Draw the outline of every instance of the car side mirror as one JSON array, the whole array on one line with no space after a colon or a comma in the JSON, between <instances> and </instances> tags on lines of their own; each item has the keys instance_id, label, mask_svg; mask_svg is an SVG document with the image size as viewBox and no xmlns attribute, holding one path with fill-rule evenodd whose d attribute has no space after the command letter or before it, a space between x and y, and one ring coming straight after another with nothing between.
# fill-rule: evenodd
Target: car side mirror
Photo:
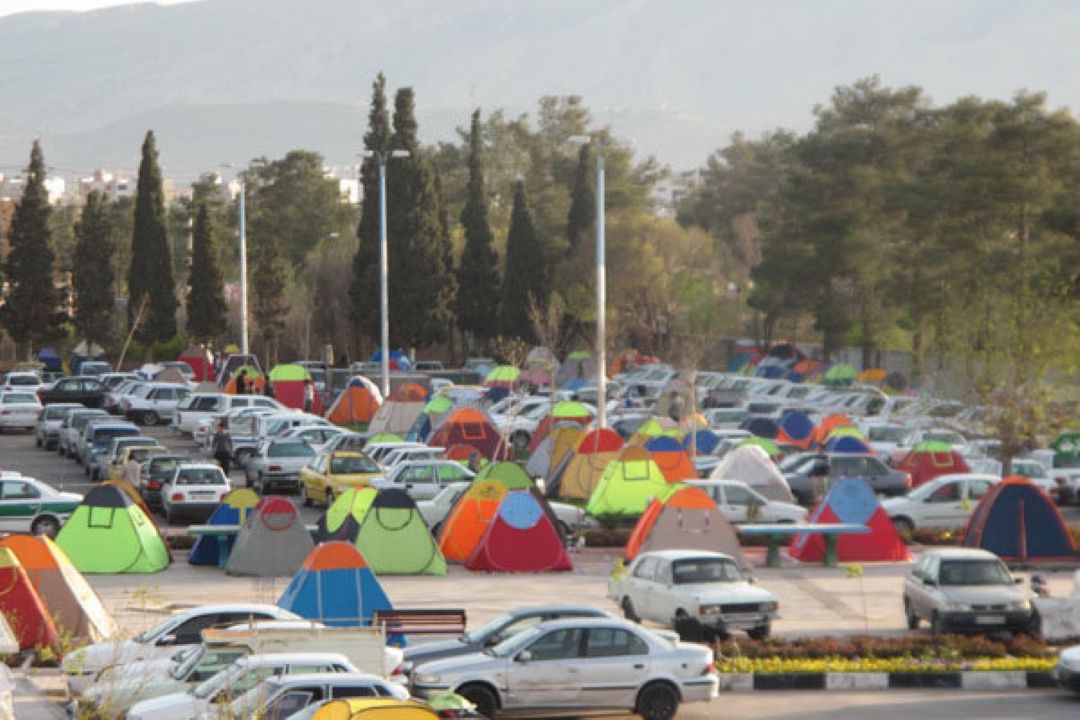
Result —
<instances>
[{"instance_id":1,"label":"car side mirror","mask_svg":"<svg viewBox=\"0 0 1080 720\"><path fill-rule=\"evenodd\" d=\"M526 664L532 660L532 654L530 650L525 650L519 653L515 659L515 661L521 663Z\"/></svg>"},{"instance_id":2,"label":"car side mirror","mask_svg":"<svg viewBox=\"0 0 1080 720\"><path fill-rule=\"evenodd\" d=\"M161 646L169 646L175 644L177 637L173 634L166 634L157 639L156 645Z\"/></svg>"}]
</instances>

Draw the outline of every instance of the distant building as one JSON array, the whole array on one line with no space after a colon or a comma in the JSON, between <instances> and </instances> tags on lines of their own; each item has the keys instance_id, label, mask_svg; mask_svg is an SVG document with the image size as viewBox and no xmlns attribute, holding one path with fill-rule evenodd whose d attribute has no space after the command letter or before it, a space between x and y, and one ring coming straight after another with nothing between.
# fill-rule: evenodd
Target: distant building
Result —
<instances>
[{"instance_id":1,"label":"distant building","mask_svg":"<svg viewBox=\"0 0 1080 720\"><path fill-rule=\"evenodd\" d=\"M661 217L674 218L679 202L689 193L699 176L699 170L691 170L687 171L674 172L659 180L653 187L652 196L656 214Z\"/></svg>"},{"instance_id":2,"label":"distant building","mask_svg":"<svg viewBox=\"0 0 1080 720\"><path fill-rule=\"evenodd\" d=\"M22 196L25 186L25 178L22 174L14 175L0 174L0 200L17 202ZM48 195L49 203L55 205L60 203L64 198L66 190L66 182L62 177L46 176L44 185Z\"/></svg>"},{"instance_id":3,"label":"distant building","mask_svg":"<svg viewBox=\"0 0 1080 720\"><path fill-rule=\"evenodd\" d=\"M136 193L136 178L127 173L116 173L102 169L94 170L92 175L80 178L78 182L78 199L79 203L85 203L87 196L93 191L97 191L103 194L107 199L112 200L125 197L133 197Z\"/></svg>"}]
</instances>

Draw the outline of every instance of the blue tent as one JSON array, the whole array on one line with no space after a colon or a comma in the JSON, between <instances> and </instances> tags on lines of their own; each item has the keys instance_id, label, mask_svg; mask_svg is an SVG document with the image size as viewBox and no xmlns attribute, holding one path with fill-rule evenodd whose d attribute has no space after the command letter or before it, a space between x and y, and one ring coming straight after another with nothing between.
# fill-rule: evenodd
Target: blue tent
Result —
<instances>
[{"instance_id":1,"label":"blue tent","mask_svg":"<svg viewBox=\"0 0 1080 720\"><path fill-rule=\"evenodd\" d=\"M391 364L396 364L399 369L405 370L411 368L412 362L404 350L390 350L390 358ZM375 363L381 362L382 358L382 352L380 348L374 352L370 358L370 362Z\"/></svg>"},{"instance_id":2,"label":"blue tent","mask_svg":"<svg viewBox=\"0 0 1080 720\"><path fill-rule=\"evenodd\" d=\"M700 429L693 433L688 433L684 438L683 443L683 447L687 452L696 447L697 454L702 455L710 455L715 451L720 441L719 436L707 429Z\"/></svg>"},{"instance_id":3,"label":"blue tent","mask_svg":"<svg viewBox=\"0 0 1080 720\"><path fill-rule=\"evenodd\" d=\"M247 513L252 511L259 501L258 495L250 489L240 488L229 493L215 509L208 520L206 525L244 525ZM188 562L193 565L222 565L222 561L227 558L235 542L236 535L222 537L198 536L189 553ZM223 543L227 551L223 557L220 552Z\"/></svg>"},{"instance_id":4,"label":"blue tent","mask_svg":"<svg viewBox=\"0 0 1080 720\"><path fill-rule=\"evenodd\" d=\"M842 453L872 453L873 451L865 442L858 438L853 436L840 436L829 439L824 446L825 452Z\"/></svg>"},{"instance_id":5,"label":"blue tent","mask_svg":"<svg viewBox=\"0 0 1080 720\"><path fill-rule=\"evenodd\" d=\"M796 444L805 442L812 434L816 425L807 414L799 411L788 411L781 416L777 438L784 441L789 441Z\"/></svg>"},{"instance_id":6,"label":"blue tent","mask_svg":"<svg viewBox=\"0 0 1080 720\"><path fill-rule=\"evenodd\" d=\"M1007 561L1027 562L1042 561L1074 561L1078 559L1076 546L1061 513L1045 493L1025 478L1013 476L993 485L980 501L972 514L961 541L964 547L977 547L990 551Z\"/></svg>"},{"instance_id":7,"label":"blue tent","mask_svg":"<svg viewBox=\"0 0 1080 720\"><path fill-rule=\"evenodd\" d=\"M63 365L61 356L52 348L41 348L37 355L37 360L42 363L46 370L55 371L61 371Z\"/></svg>"},{"instance_id":8,"label":"blue tent","mask_svg":"<svg viewBox=\"0 0 1080 720\"><path fill-rule=\"evenodd\" d=\"M681 443L674 437L663 435L653 437L646 442L644 446L647 451L652 452L680 452L684 449Z\"/></svg>"},{"instance_id":9,"label":"blue tent","mask_svg":"<svg viewBox=\"0 0 1080 720\"><path fill-rule=\"evenodd\" d=\"M278 601L278 605L307 619L318 621L330 626L345 627L370 625L375 611L392 609L392 604L358 549L348 542L333 541L320 544L313 549Z\"/></svg>"}]
</instances>

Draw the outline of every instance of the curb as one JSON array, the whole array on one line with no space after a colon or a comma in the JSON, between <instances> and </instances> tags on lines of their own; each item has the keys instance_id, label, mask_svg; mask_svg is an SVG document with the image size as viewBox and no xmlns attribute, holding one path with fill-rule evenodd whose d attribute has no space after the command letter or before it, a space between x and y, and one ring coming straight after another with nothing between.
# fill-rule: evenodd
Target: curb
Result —
<instances>
[{"instance_id":1,"label":"curb","mask_svg":"<svg viewBox=\"0 0 1080 720\"><path fill-rule=\"evenodd\" d=\"M862 672L783 673L773 674L720 673L720 692L808 690L853 691L868 690L915 689L953 689L975 691L1057 688L1057 684L1052 672L1006 671L958 671L954 672Z\"/></svg>"}]
</instances>

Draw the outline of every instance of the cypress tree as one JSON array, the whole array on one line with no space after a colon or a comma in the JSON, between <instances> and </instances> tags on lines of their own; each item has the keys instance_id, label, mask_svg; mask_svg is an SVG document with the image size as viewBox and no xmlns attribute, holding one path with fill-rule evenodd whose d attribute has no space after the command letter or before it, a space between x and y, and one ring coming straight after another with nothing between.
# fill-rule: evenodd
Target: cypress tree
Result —
<instances>
[{"instance_id":1,"label":"cypress tree","mask_svg":"<svg viewBox=\"0 0 1080 720\"><path fill-rule=\"evenodd\" d=\"M252 283L255 297L251 312L259 333L264 341L263 356L268 363L274 362L278 342L285 328L285 315L288 310L285 294L286 279L285 268L280 258L281 253L278 241L271 236L262 240L257 252Z\"/></svg>"},{"instance_id":2,"label":"cypress tree","mask_svg":"<svg viewBox=\"0 0 1080 720\"><path fill-rule=\"evenodd\" d=\"M465 244L456 275L459 287L456 306L458 325L462 331L484 341L497 333L498 302L500 295L497 254L493 248L494 238L488 219L488 204L485 190L480 119L480 110L475 110L472 116L469 143L470 149L468 161L469 175L466 201L460 217L465 237Z\"/></svg>"},{"instance_id":3,"label":"cypress tree","mask_svg":"<svg viewBox=\"0 0 1080 720\"><path fill-rule=\"evenodd\" d=\"M452 278L450 269L446 267L443 247L438 195L435 189L435 173L418 142L412 88L400 88L396 94L390 148L407 150L410 157L397 160L387 174L390 317L392 344L407 346L426 346L444 339L451 315Z\"/></svg>"},{"instance_id":4,"label":"cypress tree","mask_svg":"<svg viewBox=\"0 0 1080 720\"><path fill-rule=\"evenodd\" d=\"M192 260L188 284L190 290L187 300L187 330L194 340L206 343L219 336L225 326L227 310L223 295L222 275L217 263L217 256L207 202L198 202L193 231Z\"/></svg>"},{"instance_id":5,"label":"cypress tree","mask_svg":"<svg viewBox=\"0 0 1080 720\"><path fill-rule=\"evenodd\" d=\"M0 319L15 342L26 347L27 357L32 357L34 348L61 335L64 315L58 308L59 294L54 284L53 271L54 257L49 245L50 238L49 219L51 210L45 185L45 166L39 141L35 140L32 147L30 163L26 171L26 185L22 196L13 213L9 237L10 249L5 265L5 271L8 288L5 305L0 310Z\"/></svg>"},{"instance_id":6,"label":"cypress tree","mask_svg":"<svg viewBox=\"0 0 1080 720\"><path fill-rule=\"evenodd\" d=\"M567 227L568 248L566 253L567 257L573 257L581 246L583 238L595 221L595 181L592 171L592 154L590 145L582 145L580 148L572 193L571 206L568 214Z\"/></svg>"},{"instance_id":7,"label":"cypress tree","mask_svg":"<svg viewBox=\"0 0 1080 720\"><path fill-rule=\"evenodd\" d=\"M72 274L75 298L74 321L77 337L86 342L88 348L95 343L102 346L108 341L112 324L112 315L115 287L115 275L112 265L114 246L111 239L111 227L108 204L103 194L94 190L88 196L76 229L77 240L74 252Z\"/></svg>"},{"instance_id":8,"label":"cypress tree","mask_svg":"<svg viewBox=\"0 0 1080 720\"><path fill-rule=\"evenodd\" d=\"M158 155L153 131L148 131L144 140L137 184L132 241L132 253L128 281L128 317L131 324L144 298L148 298L148 306L137 335L142 342L152 344L157 341L166 341L177 335L176 312L178 304L174 285L171 255L167 239L162 181L157 159Z\"/></svg>"},{"instance_id":9,"label":"cypress tree","mask_svg":"<svg viewBox=\"0 0 1080 720\"><path fill-rule=\"evenodd\" d=\"M528 205L523 181L519 180L515 188L507 245L506 273L504 279L499 324L501 333L532 340L534 335L529 314L530 300L542 308L547 302L547 285L544 269L545 252L536 235Z\"/></svg>"}]
</instances>

